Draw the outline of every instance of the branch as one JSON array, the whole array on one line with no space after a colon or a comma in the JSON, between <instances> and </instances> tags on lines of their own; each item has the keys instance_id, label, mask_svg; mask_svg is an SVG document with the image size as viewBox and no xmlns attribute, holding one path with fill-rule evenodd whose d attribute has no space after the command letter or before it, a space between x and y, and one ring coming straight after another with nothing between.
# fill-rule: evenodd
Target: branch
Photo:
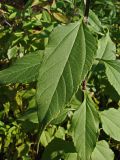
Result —
<instances>
[{"instance_id":1,"label":"branch","mask_svg":"<svg viewBox=\"0 0 120 160\"><path fill-rule=\"evenodd\" d=\"M83 91L86 90L86 82L87 84L86 80L83 80L82 85L82 89Z\"/></svg>"},{"instance_id":2,"label":"branch","mask_svg":"<svg viewBox=\"0 0 120 160\"><path fill-rule=\"evenodd\" d=\"M85 7L84 16L84 21L87 25L89 13L90 6L90 2L92 1L88 0L84 0Z\"/></svg>"}]
</instances>

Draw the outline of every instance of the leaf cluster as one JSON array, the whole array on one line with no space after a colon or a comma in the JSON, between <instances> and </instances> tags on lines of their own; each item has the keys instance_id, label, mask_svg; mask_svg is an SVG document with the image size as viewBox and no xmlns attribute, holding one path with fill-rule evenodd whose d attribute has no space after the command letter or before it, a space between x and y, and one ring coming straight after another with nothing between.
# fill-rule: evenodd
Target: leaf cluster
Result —
<instances>
[{"instance_id":1,"label":"leaf cluster","mask_svg":"<svg viewBox=\"0 0 120 160\"><path fill-rule=\"evenodd\" d=\"M120 79L119 40L119 1L101 1L99 0L91 2L88 20L87 24L84 19L84 12L85 8L84 1L80 0L49 0L51 1L43 0L41 1L37 0L15 1L4 0L0 4L0 92L0 152L0 159L19 160L31 160L35 159L50 160L108 160L119 159L120 143Z\"/></svg>"}]
</instances>

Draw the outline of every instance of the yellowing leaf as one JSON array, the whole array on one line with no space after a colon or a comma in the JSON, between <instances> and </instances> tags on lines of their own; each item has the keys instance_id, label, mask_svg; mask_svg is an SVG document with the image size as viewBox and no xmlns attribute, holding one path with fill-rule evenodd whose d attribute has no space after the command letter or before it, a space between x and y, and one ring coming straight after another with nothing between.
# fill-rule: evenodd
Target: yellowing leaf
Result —
<instances>
[{"instance_id":1,"label":"yellowing leaf","mask_svg":"<svg viewBox=\"0 0 120 160\"><path fill-rule=\"evenodd\" d=\"M68 23L68 20L66 16L60 13L53 13L54 18L59 21L63 23Z\"/></svg>"}]
</instances>

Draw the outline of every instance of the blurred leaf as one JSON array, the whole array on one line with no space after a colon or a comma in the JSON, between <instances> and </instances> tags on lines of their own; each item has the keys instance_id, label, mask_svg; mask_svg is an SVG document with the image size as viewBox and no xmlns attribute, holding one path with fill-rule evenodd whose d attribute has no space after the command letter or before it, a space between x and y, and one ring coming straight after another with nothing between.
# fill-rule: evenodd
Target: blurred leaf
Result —
<instances>
[{"instance_id":1,"label":"blurred leaf","mask_svg":"<svg viewBox=\"0 0 120 160\"><path fill-rule=\"evenodd\" d=\"M68 20L66 16L60 13L56 13L54 12L53 14L54 18L63 23L68 23Z\"/></svg>"},{"instance_id":2,"label":"blurred leaf","mask_svg":"<svg viewBox=\"0 0 120 160\"><path fill-rule=\"evenodd\" d=\"M9 49L8 50L7 54L9 59L10 59L17 56L18 52L17 54L18 49L17 46L15 46Z\"/></svg>"},{"instance_id":3,"label":"blurred leaf","mask_svg":"<svg viewBox=\"0 0 120 160\"><path fill-rule=\"evenodd\" d=\"M49 13L45 10L43 10L42 15L43 21L46 22L50 23L51 22L51 18Z\"/></svg>"},{"instance_id":4,"label":"blurred leaf","mask_svg":"<svg viewBox=\"0 0 120 160\"><path fill-rule=\"evenodd\" d=\"M16 17L17 13L18 12L13 12L9 17L9 19L14 19Z\"/></svg>"},{"instance_id":5,"label":"blurred leaf","mask_svg":"<svg viewBox=\"0 0 120 160\"><path fill-rule=\"evenodd\" d=\"M23 121L27 121L25 120L29 121L33 123L38 123L37 109L38 108L30 108L32 109L28 109L25 113L24 111L24 114L20 116L18 120Z\"/></svg>"}]
</instances>

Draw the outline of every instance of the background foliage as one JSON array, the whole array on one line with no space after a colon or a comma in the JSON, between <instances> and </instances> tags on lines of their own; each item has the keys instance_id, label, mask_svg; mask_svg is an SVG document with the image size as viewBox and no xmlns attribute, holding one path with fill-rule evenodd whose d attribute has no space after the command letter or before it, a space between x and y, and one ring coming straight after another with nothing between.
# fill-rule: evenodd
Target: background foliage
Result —
<instances>
[{"instance_id":1,"label":"background foliage","mask_svg":"<svg viewBox=\"0 0 120 160\"><path fill-rule=\"evenodd\" d=\"M53 29L61 24L67 24L78 21L84 13L84 5L82 0L64 0L66 1L58 0L34 0L36 1L28 0L25 1L19 0L12 1L8 0L2 0L0 3L0 70L4 71L0 71L0 160L29 160L40 159L47 160L52 159L60 160L58 159L71 160L77 158L76 150L73 144L71 136L75 131L70 134L70 126L76 123L76 119L82 111L83 113L86 106L90 107L94 100L94 103L96 108L101 111L100 114L102 125L100 123L99 136L99 141L92 156L92 160L102 160L99 150L106 150L105 158L110 160L114 159L114 153L115 155L115 160L120 159L120 135L115 133L114 130L120 133L120 125L118 119L114 121L114 117L117 117L118 113L115 109L119 109L120 105L120 88L119 79L117 80L112 77L112 71L116 69L116 74L119 78L120 71L119 62L116 62L115 66L110 67L112 62L104 62L107 70L100 62L95 68L97 62L96 60L87 78L87 88L92 96L92 100L86 93L86 99L83 103L82 94L83 94L80 89L72 99L70 104L59 114L57 118L52 121L43 132L40 139L39 153L37 153L38 131L39 124L38 123L36 102L35 98L36 90L36 78L38 75L38 70L41 65L44 50L48 44L48 40ZM99 40L98 44L101 46L102 50L98 49L97 58L108 59L108 55L107 52L116 51L117 60L119 59L120 53L120 16L119 18L120 10L120 2L116 0L93 0L90 7L91 9L89 16L89 22L88 26L91 31ZM111 53L109 60L114 60L115 56ZM106 120L106 116L111 117L111 122ZM82 104L84 110L77 109ZM73 142L77 143L77 134ZM92 117L88 108L87 114ZM85 123L83 117L80 123ZM9 68L7 72L2 69ZM109 130L109 125L110 125L113 131ZM89 125L85 130L89 131ZM74 114L73 114L76 109L79 110ZM94 120L90 122L94 125ZM14 64L11 68L8 67ZM14 75L11 71L14 70ZM77 150L79 153L79 146ZM73 116L73 121L71 120ZM98 155L96 159L96 154Z\"/></svg>"}]
</instances>

